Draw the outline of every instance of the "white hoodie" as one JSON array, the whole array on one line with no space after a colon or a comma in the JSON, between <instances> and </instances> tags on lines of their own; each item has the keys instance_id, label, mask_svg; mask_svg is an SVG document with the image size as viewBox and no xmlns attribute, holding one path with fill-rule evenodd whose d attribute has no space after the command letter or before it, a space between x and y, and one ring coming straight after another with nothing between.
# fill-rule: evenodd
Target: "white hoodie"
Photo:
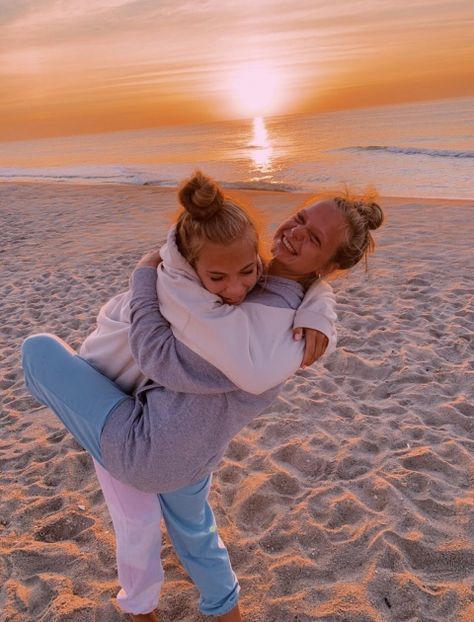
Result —
<instances>
[{"instance_id":1,"label":"white hoodie","mask_svg":"<svg viewBox=\"0 0 474 622\"><path fill-rule=\"evenodd\" d=\"M176 338L196 353L220 370L239 388L250 393L259 394L283 382L299 368L303 357L304 341L294 341L292 327L312 328L325 334L329 341L327 353L333 352L336 344L335 315L335 299L329 283L319 281L310 287L302 303L295 313L292 309L269 306L265 301L265 296L251 293L246 301L237 306L222 303L221 299L203 288L195 271L178 251L175 239L175 229L171 227L166 243L159 252L163 260L157 271L157 290L161 312L170 324ZM114 297L101 308L97 320L97 327L82 344L79 354L129 393L144 385L146 380L132 357L128 342L130 326L130 306L131 292L127 291Z\"/></svg>"}]
</instances>

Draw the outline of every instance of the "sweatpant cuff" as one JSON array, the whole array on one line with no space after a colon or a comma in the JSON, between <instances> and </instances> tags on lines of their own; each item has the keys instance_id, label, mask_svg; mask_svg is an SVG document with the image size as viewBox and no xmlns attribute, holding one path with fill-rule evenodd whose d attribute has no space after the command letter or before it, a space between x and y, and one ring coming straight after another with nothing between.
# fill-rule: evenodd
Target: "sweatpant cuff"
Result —
<instances>
[{"instance_id":1,"label":"sweatpant cuff","mask_svg":"<svg viewBox=\"0 0 474 622\"><path fill-rule=\"evenodd\" d=\"M211 616L221 616L227 613L233 609L237 605L239 601L240 591L240 586L238 582L232 591L222 604L212 607L207 606L200 602L200 610L204 615Z\"/></svg>"}]
</instances>

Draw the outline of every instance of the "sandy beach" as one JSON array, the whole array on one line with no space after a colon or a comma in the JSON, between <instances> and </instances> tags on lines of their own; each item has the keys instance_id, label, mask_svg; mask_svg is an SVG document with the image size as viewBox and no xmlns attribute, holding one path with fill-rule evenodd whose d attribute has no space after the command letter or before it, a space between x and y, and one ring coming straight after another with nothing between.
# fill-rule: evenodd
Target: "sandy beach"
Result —
<instances>
[{"instance_id":1,"label":"sandy beach","mask_svg":"<svg viewBox=\"0 0 474 622\"><path fill-rule=\"evenodd\" d=\"M338 301L339 341L337 352L290 379L274 405L233 441L215 478L211 500L242 589L241 604L245 622L469 622L474 620L474 429L472 336L474 325L472 292L474 221L472 203L460 201L384 198L388 222L377 234L378 247L366 273L363 266L333 284ZM129 275L140 255L163 240L175 209L175 189L146 186L80 185L1 183L1 370L0 622L118 622L126 619L113 600L117 590L113 531L90 458L63 428L54 415L27 395L19 362L21 339L34 332L54 332L77 349L94 324L99 307L111 296L127 288ZM197 594L164 534L163 556L166 579L158 612L162 622L204 622L197 609ZM271 227L305 197L294 193L239 192L261 212Z\"/></svg>"}]
</instances>

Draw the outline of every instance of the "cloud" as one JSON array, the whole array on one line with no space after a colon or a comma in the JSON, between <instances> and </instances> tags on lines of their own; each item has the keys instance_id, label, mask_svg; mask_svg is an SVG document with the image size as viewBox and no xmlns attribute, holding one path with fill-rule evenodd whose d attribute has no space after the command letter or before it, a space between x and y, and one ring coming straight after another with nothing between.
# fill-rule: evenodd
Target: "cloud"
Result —
<instances>
[{"instance_id":1,"label":"cloud","mask_svg":"<svg viewBox=\"0 0 474 622\"><path fill-rule=\"evenodd\" d=\"M377 73L395 83L403 77L427 74L441 68L446 73L462 60L462 70L468 72L468 53L472 54L471 32L474 19L474 6L470 0L413 0L408 4L392 0L297 0L200 0L96 0L92 3L81 0L3 0L0 4L0 82L2 90L2 110L21 102L51 102L51 107L61 101L86 100L91 106L108 98L118 100L142 97L143 102L162 99L168 105L172 97L205 101L213 108L216 93L225 94L227 77L239 66L250 61L268 61L279 70L286 84L297 94L334 88L337 83L361 87Z\"/></svg>"}]
</instances>

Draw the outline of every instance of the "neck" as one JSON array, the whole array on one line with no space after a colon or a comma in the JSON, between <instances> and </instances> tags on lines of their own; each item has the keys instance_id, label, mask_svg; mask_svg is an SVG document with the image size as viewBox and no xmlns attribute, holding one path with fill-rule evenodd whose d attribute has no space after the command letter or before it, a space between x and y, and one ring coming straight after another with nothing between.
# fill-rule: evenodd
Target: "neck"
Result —
<instances>
[{"instance_id":1,"label":"neck","mask_svg":"<svg viewBox=\"0 0 474 622\"><path fill-rule=\"evenodd\" d=\"M269 275L288 279L296 281L302 285L305 289L315 281L318 277L314 271L306 274L296 274L281 264L276 260L276 259L272 259L267 265L266 273Z\"/></svg>"}]
</instances>

